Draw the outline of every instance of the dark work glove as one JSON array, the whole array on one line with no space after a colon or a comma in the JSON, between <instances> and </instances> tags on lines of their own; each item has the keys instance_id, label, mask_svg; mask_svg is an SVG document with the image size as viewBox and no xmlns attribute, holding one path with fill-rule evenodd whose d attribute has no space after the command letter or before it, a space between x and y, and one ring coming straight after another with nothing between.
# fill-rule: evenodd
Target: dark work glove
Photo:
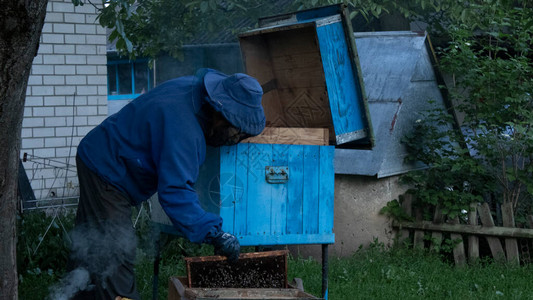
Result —
<instances>
[{"instance_id":1,"label":"dark work glove","mask_svg":"<svg viewBox=\"0 0 533 300\"><path fill-rule=\"evenodd\" d=\"M237 261L239 257L240 251L240 244L237 238L233 235L222 231L217 231L219 232L213 234L209 233L206 239L206 242L213 245L215 250L215 254L218 255L226 256L229 262L233 263Z\"/></svg>"}]
</instances>

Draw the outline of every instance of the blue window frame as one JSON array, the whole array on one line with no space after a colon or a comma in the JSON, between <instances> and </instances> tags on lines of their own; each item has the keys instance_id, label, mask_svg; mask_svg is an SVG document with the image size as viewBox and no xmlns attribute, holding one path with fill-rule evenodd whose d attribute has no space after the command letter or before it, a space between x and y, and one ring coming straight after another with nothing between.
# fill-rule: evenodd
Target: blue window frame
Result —
<instances>
[{"instance_id":1,"label":"blue window frame","mask_svg":"<svg viewBox=\"0 0 533 300\"><path fill-rule=\"evenodd\" d=\"M153 73L148 66L148 59L139 59L134 61L126 60L120 60L108 61L107 67L108 75L108 100L120 100L133 99L153 88Z\"/></svg>"}]
</instances>

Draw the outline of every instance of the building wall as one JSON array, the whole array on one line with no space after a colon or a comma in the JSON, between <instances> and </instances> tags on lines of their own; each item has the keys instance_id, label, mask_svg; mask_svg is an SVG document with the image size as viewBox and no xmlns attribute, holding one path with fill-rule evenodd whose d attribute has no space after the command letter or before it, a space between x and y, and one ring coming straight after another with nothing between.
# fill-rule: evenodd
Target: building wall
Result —
<instances>
[{"instance_id":1,"label":"building wall","mask_svg":"<svg viewBox=\"0 0 533 300\"><path fill-rule=\"evenodd\" d=\"M23 124L21 158L26 152L28 160L24 165L37 199L46 198L50 196L58 197L78 194L75 168L70 167L71 172L66 170L66 164L74 165L77 145L82 137L107 116L106 30L97 23L97 9L89 3L75 7L70 0L50 0L47 7L47 12L39 47L38 54L34 59L31 73L28 84Z\"/></svg>"}]
</instances>

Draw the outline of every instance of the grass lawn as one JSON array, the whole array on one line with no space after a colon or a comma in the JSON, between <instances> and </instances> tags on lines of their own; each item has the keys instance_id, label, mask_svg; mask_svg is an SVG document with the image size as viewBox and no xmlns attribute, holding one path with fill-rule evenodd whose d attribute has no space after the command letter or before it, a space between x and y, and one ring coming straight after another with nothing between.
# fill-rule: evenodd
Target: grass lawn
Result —
<instances>
[{"instance_id":1,"label":"grass lawn","mask_svg":"<svg viewBox=\"0 0 533 300\"><path fill-rule=\"evenodd\" d=\"M368 249L358 251L350 258L330 258L329 291L329 299L337 300L368 299L533 299L533 271L531 266L510 266L486 261L463 268L458 268L446 262L442 257L422 251L419 252L407 249L385 250L378 246L374 246ZM289 278L301 277L306 291L319 297L321 292L321 264L315 260L290 257L289 263ZM159 299L166 299L167 280L169 276L185 275L183 261L168 258L161 263L159 294ZM145 257L140 259L137 269L139 289L144 299L151 299L152 291L152 275L153 267L152 260Z\"/></svg>"}]
</instances>

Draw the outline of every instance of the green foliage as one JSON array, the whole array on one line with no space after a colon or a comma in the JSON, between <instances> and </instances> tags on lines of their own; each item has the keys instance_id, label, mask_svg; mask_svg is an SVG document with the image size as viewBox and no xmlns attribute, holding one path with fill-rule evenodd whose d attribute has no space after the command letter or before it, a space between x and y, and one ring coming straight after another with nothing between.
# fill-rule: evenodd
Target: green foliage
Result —
<instances>
[{"instance_id":1,"label":"green foliage","mask_svg":"<svg viewBox=\"0 0 533 300\"><path fill-rule=\"evenodd\" d=\"M413 221L413 218L405 213L405 212L398 201L397 200L393 200L393 201L388 202L386 206L381 209L379 213L387 216L395 220L400 221Z\"/></svg>"},{"instance_id":2,"label":"green foliage","mask_svg":"<svg viewBox=\"0 0 533 300\"><path fill-rule=\"evenodd\" d=\"M70 241L67 233L73 228L74 220L74 214L69 211L65 211L52 215L48 215L43 212L30 212L18 217L17 228L18 241L17 244L17 268L19 276L19 297L22 299L44 299L48 292L48 286L57 281L61 277L65 270L69 252Z\"/></svg>"}]
</instances>

